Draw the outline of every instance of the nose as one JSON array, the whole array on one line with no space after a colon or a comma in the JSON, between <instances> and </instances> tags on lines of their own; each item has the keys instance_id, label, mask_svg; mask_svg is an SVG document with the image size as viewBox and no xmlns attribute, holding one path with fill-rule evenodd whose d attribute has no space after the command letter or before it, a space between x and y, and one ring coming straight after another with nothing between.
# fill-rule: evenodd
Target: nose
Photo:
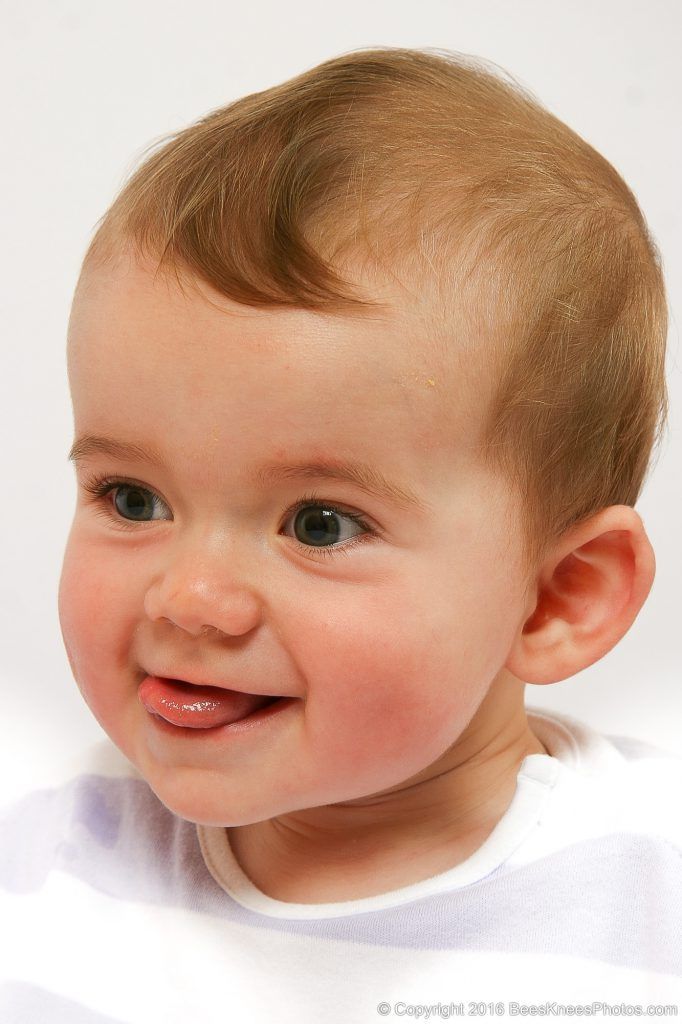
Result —
<instances>
[{"instance_id":1,"label":"nose","mask_svg":"<svg viewBox=\"0 0 682 1024\"><path fill-rule=\"evenodd\" d=\"M241 636L253 629L261 620L261 602L255 593L228 571L224 557L220 559L197 558L195 549L193 554L176 559L155 580L145 594L144 607L146 614L152 621L167 620L195 637L215 630L226 635Z\"/></svg>"}]
</instances>

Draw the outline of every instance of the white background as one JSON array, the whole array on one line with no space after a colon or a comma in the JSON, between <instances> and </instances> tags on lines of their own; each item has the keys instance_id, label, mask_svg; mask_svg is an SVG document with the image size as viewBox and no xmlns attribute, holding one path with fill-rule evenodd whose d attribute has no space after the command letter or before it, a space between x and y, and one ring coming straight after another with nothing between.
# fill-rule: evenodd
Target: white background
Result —
<instances>
[{"instance_id":1,"label":"white background","mask_svg":"<svg viewBox=\"0 0 682 1024\"><path fill-rule=\"evenodd\" d=\"M0 575L3 655L0 670L3 772L20 762L28 773L45 757L69 753L105 735L79 696L63 649L57 614L57 590L63 552L75 502L74 474L66 458L73 436L65 363L65 336L70 303L81 260L94 226L147 144L242 95L267 88L346 50L370 46L443 47L489 59L506 69L613 164L636 194L663 256L671 315L668 361L671 422L659 457L637 505L657 555L657 575L651 594L628 634L604 659L574 677L552 685L526 687L527 704L571 713L603 732L634 735L682 754L682 604L680 600L682 475L682 377L679 354L680 264L680 101L682 97L681 6L674 0L573 0L561 4L545 0L378 2L209 2L61 0L3 0L0 30L4 155L2 161L2 396L2 571Z\"/></svg>"}]
</instances>

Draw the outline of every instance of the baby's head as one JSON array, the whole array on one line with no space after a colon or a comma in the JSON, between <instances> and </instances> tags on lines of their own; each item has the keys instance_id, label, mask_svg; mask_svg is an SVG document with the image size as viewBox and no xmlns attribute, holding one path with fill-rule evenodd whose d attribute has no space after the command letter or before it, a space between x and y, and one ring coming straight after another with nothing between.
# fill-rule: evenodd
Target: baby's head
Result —
<instances>
[{"instance_id":1,"label":"baby's head","mask_svg":"<svg viewBox=\"0 0 682 1024\"><path fill-rule=\"evenodd\" d=\"M101 223L84 261L69 328L68 365L74 407L78 501L58 593L62 632L75 679L97 720L169 807L190 820L227 825L247 824L290 811L406 790L466 760L527 742L524 684L564 680L604 656L631 626L652 585L655 559L635 505L666 416L666 299L658 254L632 193L607 161L521 88L474 60L439 51L376 49L341 55L282 85L239 100L172 137L136 170ZM138 687L150 675L293 699L248 728L184 729L162 725L139 700Z\"/></svg>"}]
</instances>

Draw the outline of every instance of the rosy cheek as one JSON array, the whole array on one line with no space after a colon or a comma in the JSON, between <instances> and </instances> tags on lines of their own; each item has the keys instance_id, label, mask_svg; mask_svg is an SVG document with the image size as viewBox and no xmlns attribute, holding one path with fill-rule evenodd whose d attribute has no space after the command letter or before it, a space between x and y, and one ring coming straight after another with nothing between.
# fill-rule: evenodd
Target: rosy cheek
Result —
<instances>
[{"instance_id":1,"label":"rosy cheek","mask_svg":"<svg viewBox=\"0 0 682 1024\"><path fill-rule=\"evenodd\" d=\"M59 618L65 647L76 681L82 689L97 672L98 666L110 656L111 638L115 631L116 621L117 598L111 587L108 567L105 561L90 549L71 539L65 552L59 586L58 603Z\"/></svg>"},{"instance_id":2,"label":"rosy cheek","mask_svg":"<svg viewBox=\"0 0 682 1024\"><path fill-rule=\"evenodd\" d=\"M89 592L87 586L83 586L80 581L82 574L74 557L72 549L67 549L62 568L58 596L58 613L64 644L74 676L78 679L80 672L80 654L84 631L87 621L85 610L88 605Z\"/></svg>"},{"instance_id":3,"label":"rosy cheek","mask_svg":"<svg viewBox=\"0 0 682 1024\"><path fill-rule=\"evenodd\" d=\"M440 724L431 702L425 699L425 673L428 679L429 669L422 659L419 669L403 649L406 645L413 651L414 638L385 642L381 636L354 636L347 632L337 638L336 649L330 642L324 651L320 650L309 664L309 724L330 761L344 761L352 757L366 764L401 761L415 749L421 750L433 743L434 728ZM355 634L362 632L359 625Z\"/></svg>"}]
</instances>

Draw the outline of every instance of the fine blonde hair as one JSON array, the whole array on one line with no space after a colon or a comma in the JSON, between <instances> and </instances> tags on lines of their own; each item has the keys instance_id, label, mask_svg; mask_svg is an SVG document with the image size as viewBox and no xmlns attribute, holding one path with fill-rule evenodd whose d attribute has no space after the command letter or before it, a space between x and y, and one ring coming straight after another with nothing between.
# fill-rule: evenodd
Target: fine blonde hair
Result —
<instances>
[{"instance_id":1,"label":"fine blonde hair","mask_svg":"<svg viewBox=\"0 0 682 1024\"><path fill-rule=\"evenodd\" d=\"M661 257L633 193L610 163L498 65L448 50L378 47L347 52L274 87L240 98L161 140L130 177L98 224L83 264L109 260L124 242L159 260L158 267L184 268L230 299L255 307L292 307L358 316L376 307L339 272L346 258L363 254L385 269L427 281L436 294L431 338L446 352L456 347L469 358L477 347L487 354L489 389L481 452L489 466L503 473L522 499L524 566L531 576L553 541L570 527L610 504L635 505L668 415L665 363L668 316ZM455 333L453 314L465 304L470 331Z\"/></svg>"}]
</instances>

